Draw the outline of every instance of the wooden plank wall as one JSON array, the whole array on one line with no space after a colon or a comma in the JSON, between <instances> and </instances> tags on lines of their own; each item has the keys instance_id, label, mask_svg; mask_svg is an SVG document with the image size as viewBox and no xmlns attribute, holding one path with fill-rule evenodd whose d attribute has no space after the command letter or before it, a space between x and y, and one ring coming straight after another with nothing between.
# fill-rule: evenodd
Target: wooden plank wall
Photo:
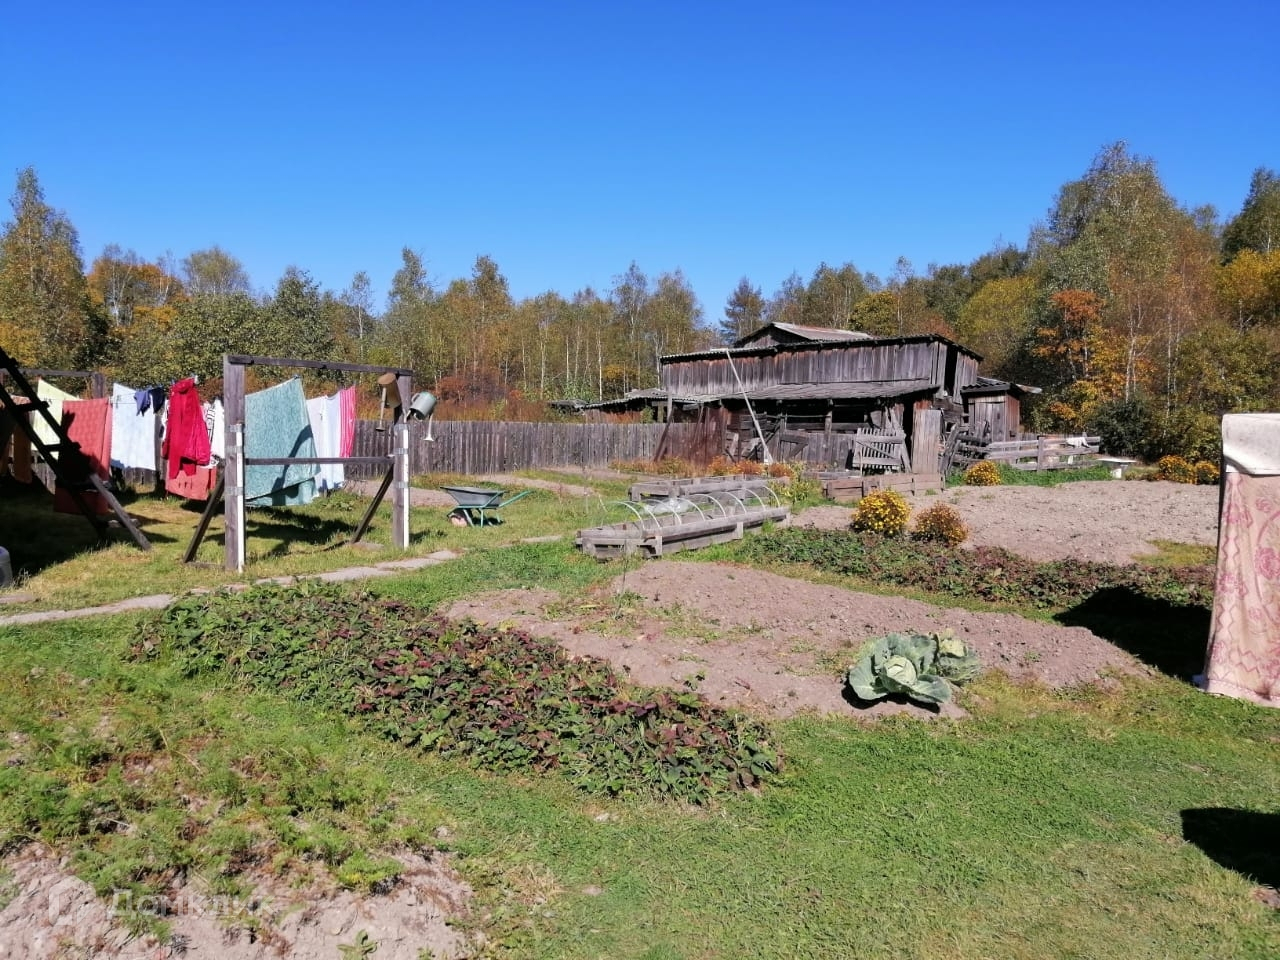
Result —
<instances>
[{"instance_id":1,"label":"wooden plank wall","mask_svg":"<svg viewBox=\"0 0 1280 960\"><path fill-rule=\"evenodd\" d=\"M914 426L911 441L911 461L916 472L928 474L936 473L939 468L941 449L942 423L942 411L930 408L917 408L914 412Z\"/></svg>"},{"instance_id":2,"label":"wooden plank wall","mask_svg":"<svg viewBox=\"0 0 1280 960\"><path fill-rule=\"evenodd\" d=\"M475 475L537 468L606 467L613 461L652 458L666 424L621 423L577 424L477 421L436 422L431 425L432 442L426 442L427 424L420 421L410 424L411 472ZM357 421L353 456L381 456L389 450L390 431L379 432L377 421ZM672 423L669 436L678 449L695 440L696 424ZM370 467L350 467L346 473L353 478L371 479L379 471Z\"/></svg>"},{"instance_id":3,"label":"wooden plank wall","mask_svg":"<svg viewBox=\"0 0 1280 960\"><path fill-rule=\"evenodd\" d=\"M437 422L431 425L432 443L425 442L427 424L421 421L410 424L411 466L412 473L442 472L475 475L531 468L606 467L613 461L652 458L666 424L605 423L585 424L496 422L487 421ZM676 451L697 449L714 456L719 452L709 430L723 435L723 420L717 414L706 427L693 423L671 423L669 437ZM384 456L390 452L391 431L378 432L378 421L357 421L353 456ZM124 480L143 494L155 487L155 472L130 468L123 472ZM346 474L353 479L380 479L385 471L368 465L347 467ZM52 490L52 473L42 463L32 466L35 477Z\"/></svg>"}]
</instances>

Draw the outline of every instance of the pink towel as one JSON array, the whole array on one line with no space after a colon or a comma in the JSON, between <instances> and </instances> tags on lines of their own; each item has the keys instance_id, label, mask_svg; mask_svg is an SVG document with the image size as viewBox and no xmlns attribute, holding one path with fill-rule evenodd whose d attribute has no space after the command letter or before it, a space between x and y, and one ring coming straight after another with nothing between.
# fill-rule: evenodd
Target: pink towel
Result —
<instances>
[{"instance_id":1,"label":"pink towel","mask_svg":"<svg viewBox=\"0 0 1280 960\"><path fill-rule=\"evenodd\" d=\"M62 461L68 468L65 472L71 482L79 485L87 481L88 473L95 473L104 480L109 479L112 419L110 401L106 399L63 401L62 424L68 439L78 444L84 460L71 456ZM78 509L70 495L59 486L55 491L55 511L78 514ZM110 513L110 507L96 492L86 491L82 494L91 507L101 514Z\"/></svg>"},{"instance_id":2,"label":"pink towel","mask_svg":"<svg viewBox=\"0 0 1280 960\"><path fill-rule=\"evenodd\" d=\"M341 410L340 435L340 451L338 455L342 457L351 457L354 445L356 410L356 388L352 386L339 391Z\"/></svg>"}]
</instances>

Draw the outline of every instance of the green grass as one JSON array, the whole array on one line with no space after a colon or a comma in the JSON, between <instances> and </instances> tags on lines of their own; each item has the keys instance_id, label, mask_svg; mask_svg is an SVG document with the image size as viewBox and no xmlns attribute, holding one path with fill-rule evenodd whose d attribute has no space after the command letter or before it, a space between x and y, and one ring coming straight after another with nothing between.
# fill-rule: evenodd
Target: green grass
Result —
<instances>
[{"instance_id":1,"label":"green grass","mask_svg":"<svg viewBox=\"0 0 1280 960\"><path fill-rule=\"evenodd\" d=\"M1158 552L1149 556L1143 556L1142 562L1148 565L1174 567L1181 567L1207 565L1215 566L1217 561L1217 551L1216 547L1206 545L1182 543L1161 539L1150 541Z\"/></svg>"},{"instance_id":2,"label":"green grass","mask_svg":"<svg viewBox=\"0 0 1280 960\"><path fill-rule=\"evenodd\" d=\"M1088 466L1040 471L1015 469L1004 463L997 463L1002 485L1023 486L1054 486L1069 482L1111 480L1109 469L1104 466ZM947 486L964 486L964 476L961 471L950 475L947 481Z\"/></svg>"},{"instance_id":3,"label":"green grass","mask_svg":"<svg viewBox=\"0 0 1280 960\"><path fill-rule=\"evenodd\" d=\"M0 498L0 526L18 578L18 589L32 600L0 608L0 614L97 605L148 594L169 593L281 575L307 575L448 549L461 553L489 551L533 537L562 536L569 542L577 529L624 518L612 504L617 484L604 483L595 497L575 497L537 489L501 513L502 525L457 528L447 520L448 506L411 509L409 550L402 552L390 548L390 505L381 505L364 540L370 546L348 546L346 542L367 507L368 499L340 492L304 507L250 510L246 542L248 564L242 575L223 571L223 517L216 515L192 565L180 563L204 505L145 495L127 499L126 509L137 518L154 547L149 553L138 550L123 531L115 530L109 543L99 546L94 529L80 516L53 513L50 496ZM436 478L424 478L425 485L437 485Z\"/></svg>"},{"instance_id":4,"label":"green grass","mask_svg":"<svg viewBox=\"0 0 1280 960\"><path fill-rule=\"evenodd\" d=\"M434 829L444 824L458 866L479 889L481 924L509 956L542 958L905 957L1271 958L1280 950L1280 921L1251 895L1260 879L1276 883L1280 861L1265 841L1280 832L1280 714L1164 680L1139 680L1054 694L985 677L966 694L967 720L925 722L906 718L873 724L805 718L777 725L789 766L780 783L701 811L650 801L589 800L556 778L499 777L381 744L318 712L211 682L179 682L160 665L126 658L137 618L117 617L0 631L0 726L14 734L0 748L0 837L39 836L73 853L72 868L100 890L163 883L166 868L200 873L229 894L239 890L239 867L256 860L285 874L301 863L317 863L359 885L401 844L436 844ZM554 545L524 545L378 584L390 592L447 599L478 575L514 587L542 567L564 586L589 582L601 566L578 566L550 553Z\"/></svg>"}]
</instances>

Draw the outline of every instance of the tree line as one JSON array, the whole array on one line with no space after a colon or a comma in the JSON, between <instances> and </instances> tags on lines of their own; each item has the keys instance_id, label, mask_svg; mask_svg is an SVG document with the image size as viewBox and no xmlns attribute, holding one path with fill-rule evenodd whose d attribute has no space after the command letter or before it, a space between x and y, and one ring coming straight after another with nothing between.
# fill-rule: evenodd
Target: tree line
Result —
<instances>
[{"instance_id":1,"label":"tree line","mask_svg":"<svg viewBox=\"0 0 1280 960\"><path fill-rule=\"evenodd\" d=\"M966 264L932 265L920 273L903 257L885 279L846 264L819 264L808 278L793 273L769 296L744 276L712 322L680 269L649 276L633 261L605 291L548 292L518 301L496 262L478 255L469 275L439 285L429 275L422 254L406 247L381 309L367 273L358 272L343 291L325 290L300 267L289 267L270 290L257 292L236 256L218 247L150 260L111 244L86 268L70 218L47 202L33 168L20 171L11 201L13 215L0 234L0 345L28 366L106 370L125 382L150 385L193 374L216 378L224 351L408 366L453 409L528 416L549 399L602 399L657 383L659 357L725 344L769 321L858 330L882 337L936 332L983 354L983 374L1043 388L1023 412L1032 430L1100 432L1115 452L1212 456L1223 412L1280 409L1280 177L1269 168L1255 170L1241 210L1224 222L1212 208L1183 206L1168 193L1153 162L1117 143L1102 149L1079 179L1064 184L1023 245L1002 244Z\"/></svg>"}]
</instances>

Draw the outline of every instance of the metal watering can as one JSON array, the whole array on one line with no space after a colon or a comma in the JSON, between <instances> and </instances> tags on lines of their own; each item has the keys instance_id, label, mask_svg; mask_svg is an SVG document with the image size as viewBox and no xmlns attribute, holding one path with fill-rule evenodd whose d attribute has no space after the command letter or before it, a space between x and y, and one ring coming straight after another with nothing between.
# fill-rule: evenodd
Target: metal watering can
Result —
<instances>
[{"instance_id":1,"label":"metal watering can","mask_svg":"<svg viewBox=\"0 0 1280 960\"><path fill-rule=\"evenodd\" d=\"M413 395L406 413L406 420L428 420L427 434L424 440L428 442L434 442L431 430L433 412L437 402L436 396L427 391L421 391Z\"/></svg>"}]
</instances>

